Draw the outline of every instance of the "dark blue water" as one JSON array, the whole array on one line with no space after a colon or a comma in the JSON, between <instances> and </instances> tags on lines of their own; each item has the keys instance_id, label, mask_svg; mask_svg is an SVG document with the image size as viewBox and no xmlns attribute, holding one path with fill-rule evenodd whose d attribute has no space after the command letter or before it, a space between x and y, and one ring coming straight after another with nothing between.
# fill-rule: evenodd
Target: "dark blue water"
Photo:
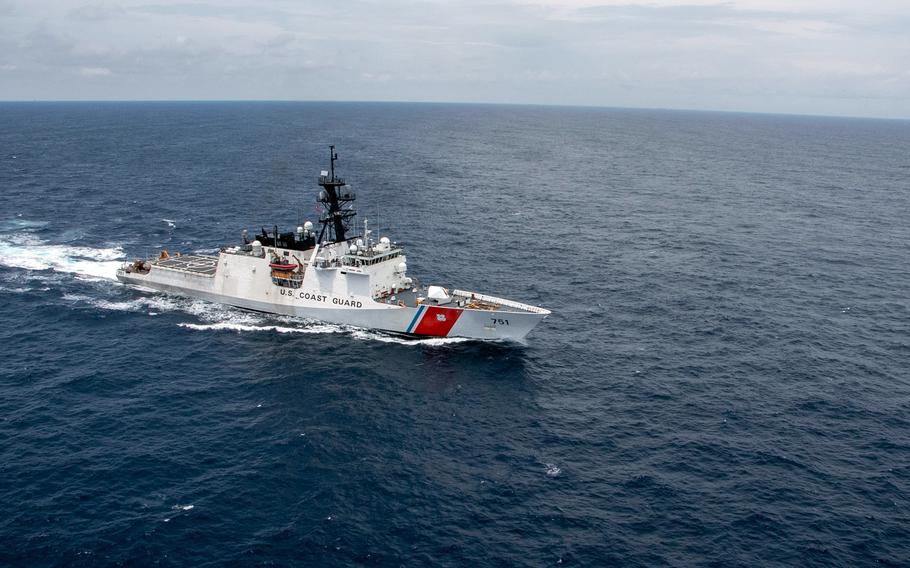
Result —
<instances>
[{"instance_id":1,"label":"dark blue water","mask_svg":"<svg viewBox=\"0 0 910 568\"><path fill-rule=\"evenodd\" d=\"M673 112L446 105L227 103L0 104L0 565L406 565L829 566L908 565L910 550L910 122ZM325 167L328 143L338 145L341 171L359 193L358 206L407 247L410 270L428 283L449 283L543 305L555 312L522 345L403 340L363 331L252 314L175 297L141 294L109 279L120 261L155 250L206 251L237 240L241 229L312 218L318 171Z\"/></svg>"}]
</instances>

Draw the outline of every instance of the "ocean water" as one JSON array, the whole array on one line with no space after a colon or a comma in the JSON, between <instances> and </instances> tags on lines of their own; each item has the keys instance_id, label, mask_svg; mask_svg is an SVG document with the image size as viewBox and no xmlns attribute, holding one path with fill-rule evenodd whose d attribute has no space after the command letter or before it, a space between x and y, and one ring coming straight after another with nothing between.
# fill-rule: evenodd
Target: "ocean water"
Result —
<instances>
[{"instance_id":1,"label":"ocean water","mask_svg":"<svg viewBox=\"0 0 910 568\"><path fill-rule=\"evenodd\" d=\"M0 103L0 564L7 566L221 565L334 566L860 566L910 563L910 122L658 111L455 105L287 103ZM269 316L123 287L112 278L119 263L157 250L214 252L245 228L290 227L315 216L316 175L326 166L329 143L338 145L340 171L359 194L358 207L384 233L406 245L410 271L428 283L451 284L541 305L555 312L520 345L443 339L411 340L363 330Z\"/></svg>"}]
</instances>

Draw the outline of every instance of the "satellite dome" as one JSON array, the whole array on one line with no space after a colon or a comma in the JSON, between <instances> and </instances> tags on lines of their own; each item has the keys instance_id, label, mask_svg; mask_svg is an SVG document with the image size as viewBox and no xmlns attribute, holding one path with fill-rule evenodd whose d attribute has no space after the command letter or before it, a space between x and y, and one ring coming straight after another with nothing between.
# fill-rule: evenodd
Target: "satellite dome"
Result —
<instances>
[{"instance_id":1,"label":"satellite dome","mask_svg":"<svg viewBox=\"0 0 910 568\"><path fill-rule=\"evenodd\" d=\"M448 303L451 299L448 293L448 290L440 286L429 286L428 288L427 295L430 299L435 300L441 304Z\"/></svg>"}]
</instances>

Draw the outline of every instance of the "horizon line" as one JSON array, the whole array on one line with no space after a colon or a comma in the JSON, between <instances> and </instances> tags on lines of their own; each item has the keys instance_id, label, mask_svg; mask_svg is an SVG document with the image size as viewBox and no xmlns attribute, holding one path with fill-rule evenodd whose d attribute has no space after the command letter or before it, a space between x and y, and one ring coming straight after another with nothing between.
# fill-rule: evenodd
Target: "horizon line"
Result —
<instances>
[{"instance_id":1,"label":"horizon line","mask_svg":"<svg viewBox=\"0 0 910 568\"><path fill-rule=\"evenodd\" d=\"M464 101L428 101L329 99L39 99L0 99L0 104L59 103L330 103L353 104L404 104L427 105L502 106L619 110L689 112L720 114L737 114L796 117L829 118L895 121L910 121L910 117L849 115L810 113L733 110L675 107L646 107L576 104L546 103L516 103Z\"/></svg>"}]
</instances>

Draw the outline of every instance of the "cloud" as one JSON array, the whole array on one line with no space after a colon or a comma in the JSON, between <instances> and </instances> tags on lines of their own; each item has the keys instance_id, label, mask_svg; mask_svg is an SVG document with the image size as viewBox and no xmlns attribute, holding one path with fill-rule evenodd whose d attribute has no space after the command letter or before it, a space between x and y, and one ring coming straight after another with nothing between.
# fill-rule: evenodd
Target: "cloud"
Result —
<instances>
[{"instance_id":1,"label":"cloud","mask_svg":"<svg viewBox=\"0 0 910 568\"><path fill-rule=\"evenodd\" d=\"M79 69L79 74L84 77L95 77L108 76L112 75L112 71L108 68L104 67L83 67Z\"/></svg>"},{"instance_id":2,"label":"cloud","mask_svg":"<svg viewBox=\"0 0 910 568\"><path fill-rule=\"evenodd\" d=\"M453 0L349 0L339 3L310 0L78 0L0 1L0 64L16 66L16 81L0 81L0 98L321 99L411 100L679 107L741 110L910 116L910 81L906 61L910 61L910 4L896 0L879 0L862 6L850 0ZM839 93L838 103L831 102L831 92Z\"/></svg>"},{"instance_id":3,"label":"cloud","mask_svg":"<svg viewBox=\"0 0 910 568\"><path fill-rule=\"evenodd\" d=\"M66 16L67 18L79 21L102 21L114 19L124 15L126 11L119 4L107 3L98 3L96 4L87 4L75 7L68 12Z\"/></svg>"}]
</instances>

